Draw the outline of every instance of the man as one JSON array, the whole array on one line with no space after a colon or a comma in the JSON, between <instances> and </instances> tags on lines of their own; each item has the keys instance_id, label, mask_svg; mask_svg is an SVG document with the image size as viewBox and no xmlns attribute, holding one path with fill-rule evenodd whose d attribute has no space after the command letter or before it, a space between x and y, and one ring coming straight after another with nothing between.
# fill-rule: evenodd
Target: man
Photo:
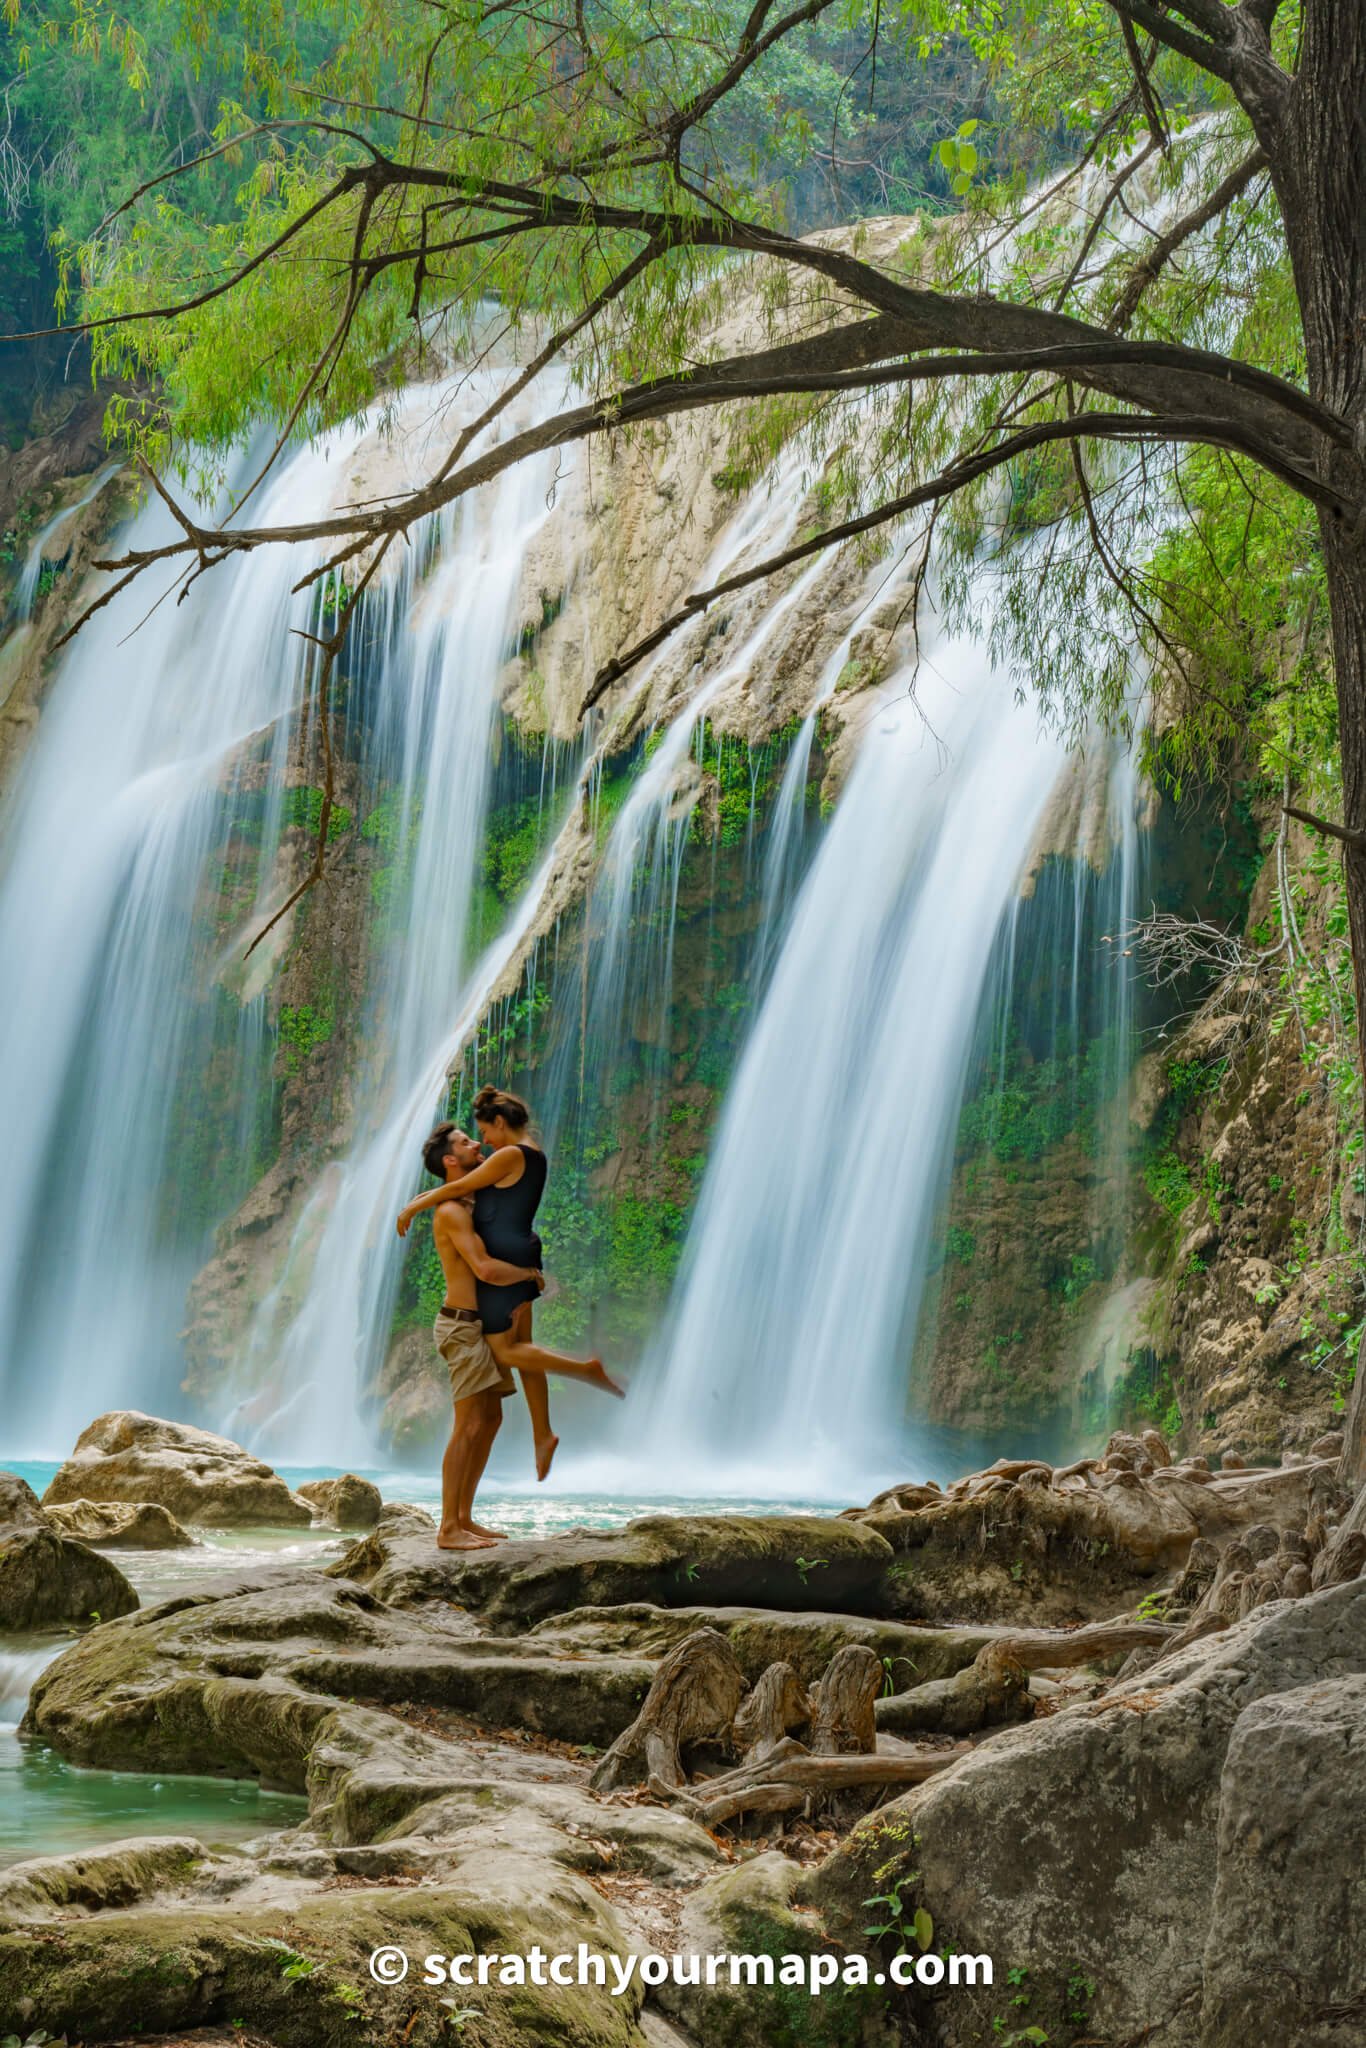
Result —
<instances>
[{"instance_id":1,"label":"man","mask_svg":"<svg viewBox=\"0 0 1366 2048\"><path fill-rule=\"evenodd\" d=\"M474 1522L472 1511L475 1494L502 1419L501 1401L515 1389L512 1374L495 1360L483 1335L477 1304L477 1281L503 1286L542 1278L535 1270L489 1257L472 1223L472 1198L443 1201L433 1212L433 1238L445 1278L445 1301L433 1325L437 1347L448 1368L454 1405L453 1431L442 1462L442 1519L437 1541L444 1550L468 1550L492 1546L503 1535ZM444 1123L434 1131L422 1149L426 1168L444 1182L460 1178L482 1163L481 1147L459 1129Z\"/></svg>"}]
</instances>

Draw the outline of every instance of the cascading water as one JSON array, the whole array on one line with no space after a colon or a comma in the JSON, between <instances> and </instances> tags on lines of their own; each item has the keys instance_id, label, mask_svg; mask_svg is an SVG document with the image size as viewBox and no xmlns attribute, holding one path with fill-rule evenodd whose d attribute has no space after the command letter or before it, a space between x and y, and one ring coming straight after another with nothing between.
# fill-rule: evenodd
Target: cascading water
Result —
<instances>
[{"instance_id":1,"label":"cascading water","mask_svg":"<svg viewBox=\"0 0 1366 2048\"><path fill-rule=\"evenodd\" d=\"M198 1205L206 1185L216 1185L227 1209L246 1189L254 1163L212 1105L193 1096L216 1057L224 1096L250 1102L268 1094L268 1057L262 1000L217 1000L233 939L214 925L209 892L220 902L225 848L241 825L259 840L264 877L279 830L288 714L301 689L301 658L288 627L307 622L307 604L289 593L301 564L284 549L228 568L221 583L149 613L149 588L120 596L85 628L48 703L7 820L0 931L8 994L0 1030L0 1123L6 1131L6 1172L0 1194L0 1356L5 1376L6 1449L10 1456L69 1442L100 1404L116 1399L174 1407L181 1366L176 1342L187 1288L213 1220ZM327 449L295 456L262 507L273 520L302 516L327 495ZM168 538L169 517L153 503L133 530L138 546ZM246 885L243 916L264 915L259 886Z\"/></svg>"},{"instance_id":2,"label":"cascading water","mask_svg":"<svg viewBox=\"0 0 1366 2048\"><path fill-rule=\"evenodd\" d=\"M302 1212L283 1274L255 1317L243 1378L256 1390L229 1411L223 1424L278 1458L364 1460L375 1449L367 1402L369 1379L383 1360L399 1269L393 1219L413 1181L418 1144L437 1112L454 1043L479 1011L501 967L508 939L481 960L472 959L469 924L482 847L498 696L525 551L549 513L554 457L513 468L476 505L468 502L430 543L436 564L419 591L411 566L382 591L372 631L381 652L371 693L377 708L372 733L359 748L361 785L387 791L374 825L393 856L393 891L384 905L371 959L367 1058L358 1089L354 1135L346 1156L320 1172L317 1190ZM479 376L461 386L461 404L477 413L492 395L491 379ZM504 425L516 429L525 416L514 408Z\"/></svg>"},{"instance_id":3,"label":"cascading water","mask_svg":"<svg viewBox=\"0 0 1366 2048\"><path fill-rule=\"evenodd\" d=\"M560 1159L593 1062L600 1096L627 1038L669 1003L678 884L710 715L766 684L792 622L801 620L803 713L776 768L760 860L742 850L760 914L748 970L760 1007L727 1099L671 1312L645 1358L619 1440L669 1445L671 1469L717 1491L727 1450L746 1490L765 1466L774 1493L828 1491L888 1464L968 1060L1030 842L1062 756L973 643L951 640L923 653L916 699L880 703L813 867L799 891L817 706L835 692L858 624L886 591L885 570L828 605L820 557L773 599L755 593L719 638L694 627L692 668L665 698L674 715L638 763L591 888L577 975L578 1062L561 1046L538 1103ZM215 1058L216 1097L236 1105L219 1143L251 1182L253 1129L273 1096L263 993L271 955L221 1001L227 967L284 887L276 858L302 668L284 649L306 609L288 590L306 564L286 550L239 566L234 586L161 609L121 656L133 613L126 599L87 628L54 693L13 828L0 931L26 978L0 1080L14 1091L17 1138L0 1293L17 1391L9 1412L20 1443L61 1448L96 1409L118 1400L183 1413L176 1332L209 1229L246 1189L228 1176L193 1229L165 1230L182 1188L205 1181L205 1141L186 1142L187 1113ZM375 1451L369 1395L388 1346L401 1263L391 1225L447 1077L537 922L556 858L545 859L495 945L482 952L472 935L503 675L527 551L549 514L550 463L522 465L458 516L431 526L369 597L348 649L343 750L386 865L368 944L360 1060L343 1157L323 1162L213 1420L276 1459L365 1462ZM703 580L784 544L802 509L791 455L721 534ZM334 493L340 438L286 468L261 516L308 512ZM233 929L205 940L204 902L221 896L224 832L249 811L254 850L233 900ZM478 411L494 386L490 376L463 384L459 404ZM101 1302L98 1368L90 1371L87 1301ZM74 793L85 827L76 851L61 821ZM53 1217L69 1228L66 1259L45 1256ZM105 685L122 661L131 685L117 700Z\"/></svg>"},{"instance_id":4,"label":"cascading water","mask_svg":"<svg viewBox=\"0 0 1366 2048\"><path fill-rule=\"evenodd\" d=\"M874 713L834 819L797 901L766 998L726 1100L670 1314L640 1371L645 1420L634 1431L668 1464L672 1484L844 1493L906 1468L901 1438L909 1351L988 968L1038 823L1065 754L974 640L947 639L925 651L915 695L886 699Z\"/></svg>"}]
</instances>

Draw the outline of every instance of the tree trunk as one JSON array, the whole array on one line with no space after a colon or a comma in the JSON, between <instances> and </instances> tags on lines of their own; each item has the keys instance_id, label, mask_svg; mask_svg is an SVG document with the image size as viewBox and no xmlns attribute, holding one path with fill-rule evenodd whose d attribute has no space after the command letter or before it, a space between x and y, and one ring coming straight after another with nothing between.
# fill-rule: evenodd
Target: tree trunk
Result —
<instances>
[{"instance_id":1,"label":"tree trunk","mask_svg":"<svg viewBox=\"0 0 1366 2048\"><path fill-rule=\"evenodd\" d=\"M828 1666L816 1693L811 1720L811 1751L819 1755L841 1755L872 1752L876 1746L875 1706L883 1682L883 1669L877 1656L865 1646L851 1645L840 1650Z\"/></svg>"},{"instance_id":2,"label":"tree trunk","mask_svg":"<svg viewBox=\"0 0 1366 2048\"><path fill-rule=\"evenodd\" d=\"M1305 0L1298 74L1282 119L1264 138L1284 221L1304 330L1309 392L1348 422L1358 460L1366 450L1366 12L1335 0ZM1366 1075L1366 538L1361 523L1323 509L1319 516L1331 622L1342 772L1344 828L1360 838L1343 844L1345 886L1352 951L1359 1061ZM1364 1342L1347 1410L1343 1478L1359 1484L1366 1479L1366 1408L1363 1404Z\"/></svg>"},{"instance_id":3,"label":"tree trunk","mask_svg":"<svg viewBox=\"0 0 1366 2048\"><path fill-rule=\"evenodd\" d=\"M595 1791L610 1791L622 1783L645 1779L653 1788L673 1789L687 1782L681 1753L684 1744L706 1740L726 1742L747 1684L730 1644L716 1631L704 1628L686 1637L662 1660L637 1718L610 1747L597 1766L590 1781Z\"/></svg>"},{"instance_id":4,"label":"tree trunk","mask_svg":"<svg viewBox=\"0 0 1366 2048\"><path fill-rule=\"evenodd\" d=\"M806 1724L811 1718L812 1706L810 1697L790 1663L776 1662L767 1667L751 1690L742 1701L734 1719L733 1736L735 1747L743 1750L746 1765L761 1761L793 1730Z\"/></svg>"}]
</instances>

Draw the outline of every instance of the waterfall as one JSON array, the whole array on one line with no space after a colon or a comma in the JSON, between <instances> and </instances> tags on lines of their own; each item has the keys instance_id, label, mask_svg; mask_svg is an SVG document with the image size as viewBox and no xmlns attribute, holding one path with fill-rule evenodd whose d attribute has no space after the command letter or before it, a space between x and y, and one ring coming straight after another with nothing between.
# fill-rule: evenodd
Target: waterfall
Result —
<instances>
[{"instance_id":1,"label":"waterfall","mask_svg":"<svg viewBox=\"0 0 1366 2048\"><path fill-rule=\"evenodd\" d=\"M475 930L508 655L521 630L526 567L553 512L554 458L547 455L420 529L367 597L347 644L338 737L358 834L383 855L354 978L356 1044L339 1155L325 1145L207 1420L281 1461L366 1462L375 1457L374 1390L388 1353L402 1266L392 1218L416 1180L417 1149L491 1003L552 948L546 903L571 904L570 867L583 879L607 750L618 801L588 883L577 956L566 946L555 997L561 1026L538 1095L556 1173L585 1134L574 1123L631 1062L661 1102L668 1047L650 1035L671 1003L679 884L702 780L703 749L737 748L752 699L766 715L783 677L787 753L769 755L765 831L736 849L760 916L748 957L749 1013L670 1306L617 1423L619 1445L668 1452L669 1483L824 1494L900 1471L908 1373L965 1086L994 1009L1008 1012L1022 876L1065 758L976 640L944 636L880 689L853 699L862 729L839 803L811 859L807 787L821 707L835 696L861 624L899 611L906 572L818 556L778 590L748 592L721 625L699 618L639 675L628 711L544 759L541 842L563 824L491 946ZM241 972L241 949L288 886L279 852L310 658L289 628L311 623L318 600L290 594L311 558L282 548L223 567L179 604L130 591L86 627L55 683L7 823L0 935L14 990L0 1040L9 1170L0 1202L0 1315L11 1453L64 1449L94 1412L116 1403L184 1413L179 1328L213 1235L268 1164L279 1107L266 990L290 931ZM719 534L698 580L707 583L789 540L804 512L800 457L789 450ZM296 519L373 482L365 423L289 460L253 517ZM1064 1011L1087 974L1076 936L1099 899L1078 855L1036 884L1066 962L1054 993ZM442 393L442 428L483 408L501 373L483 372ZM143 547L166 535L166 514L150 505L130 537ZM1132 835L1125 854L1103 888L1132 884ZM1122 761L1100 779L1122 813ZM532 416L524 400L499 425L514 432Z\"/></svg>"},{"instance_id":2,"label":"waterfall","mask_svg":"<svg viewBox=\"0 0 1366 2048\"><path fill-rule=\"evenodd\" d=\"M233 836L259 841L265 874L279 829L288 714L299 693L303 659L288 627L307 622L307 604L289 593L302 565L287 550L225 566L178 605L166 577L123 594L87 623L54 686L5 821L0 940L8 991L0 1033L0 1125L6 1132L6 1169L0 1189L0 1334L7 1455L68 1445L98 1407L114 1400L175 1408L185 1290L204 1252L208 1219L197 1212L193 1190L217 1178L230 1206L249 1186L252 1167L199 1089L216 1054L224 1096L254 1100L269 1089L262 999L220 1002L226 944L211 915ZM274 521L306 516L328 494L327 448L295 456L261 508ZM137 520L129 540L142 548L170 538L170 516L153 501ZM244 915L262 911L259 890L245 883Z\"/></svg>"},{"instance_id":3,"label":"waterfall","mask_svg":"<svg viewBox=\"0 0 1366 2048\"><path fill-rule=\"evenodd\" d=\"M17 622L26 622L34 611L45 562L58 563L62 558L53 545L61 531L92 501L119 470L120 465L115 462L106 465L92 478L74 501L60 510L45 523L31 542L14 592L13 611Z\"/></svg>"},{"instance_id":4,"label":"waterfall","mask_svg":"<svg viewBox=\"0 0 1366 2048\"><path fill-rule=\"evenodd\" d=\"M993 946L1065 752L975 640L948 637L926 648L913 694L906 681L873 710L845 791L793 911L768 992L728 1094L669 1316L642 1369L645 1437L678 1486L739 1484L826 1495L901 1471L907 1374L931 1231L944 1182Z\"/></svg>"},{"instance_id":5,"label":"waterfall","mask_svg":"<svg viewBox=\"0 0 1366 2048\"><path fill-rule=\"evenodd\" d=\"M516 623L523 557L550 513L555 456L518 465L410 552L409 566L382 591L373 635L381 649L370 693L376 708L373 728L358 748L362 786L387 791L375 824L394 856L394 882L373 941L363 1064L357 1080L354 1132L344 1157L325 1165L298 1221L283 1272L255 1317L240 1378L249 1390L223 1416L223 1426L277 1459L363 1461L375 1454L368 1390L385 1354L400 1266L393 1219L414 1182L420 1141L441 1111L447 1066L462 1033L477 1023L519 927L481 957L471 958L469 922L483 842L500 678ZM461 403L477 411L492 395L489 375L464 380ZM419 589L410 562L430 552L436 565ZM504 432L526 423L523 408L505 415ZM534 909L539 877L524 906L524 919Z\"/></svg>"}]
</instances>

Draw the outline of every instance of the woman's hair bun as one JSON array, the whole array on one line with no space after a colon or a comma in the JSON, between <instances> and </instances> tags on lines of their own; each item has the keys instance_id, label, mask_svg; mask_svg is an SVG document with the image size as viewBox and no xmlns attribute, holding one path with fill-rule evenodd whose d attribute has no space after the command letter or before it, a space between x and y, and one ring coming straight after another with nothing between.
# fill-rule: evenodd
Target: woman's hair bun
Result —
<instances>
[{"instance_id":1,"label":"woman's hair bun","mask_svg":"<svg viewBox=\"0 0 1366 2048\"><path fill-rule=\"evenodd\" d=\"M479 1089L472 1104L474 1118L481 1123L490 1122L501 1116L512 1129L523 1128L530 1120L531 1112L526 1102L516 1095L487 1084Z\"/></svg>"}]
</instances>

